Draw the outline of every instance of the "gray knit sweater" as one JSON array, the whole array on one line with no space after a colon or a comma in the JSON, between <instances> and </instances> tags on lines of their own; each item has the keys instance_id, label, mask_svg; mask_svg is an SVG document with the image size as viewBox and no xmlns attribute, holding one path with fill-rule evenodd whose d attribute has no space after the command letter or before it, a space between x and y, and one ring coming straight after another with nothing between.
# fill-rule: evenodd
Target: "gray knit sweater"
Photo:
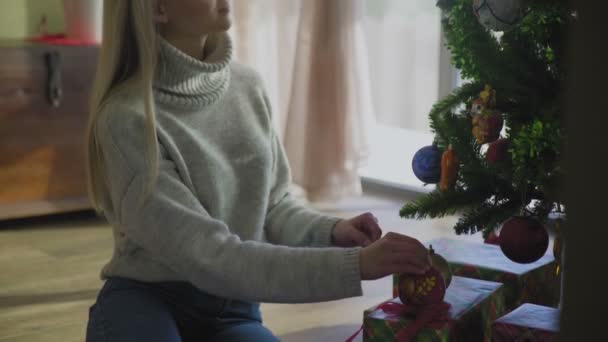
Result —
<instances>
[{"instance_id":1,"label":"gray knit sweater","mask_svg":"<svg viewBox=\"0 0 608 342\"><path fill-rule=\"evenodd\" d=\"M160 165L159 178L155 188L142 206L138 206L146 178L146 165L144 157L145 127L143 100L126 94L114 95L100 114L97 130L103 154L109 197L103 203L104 214L113 227L115 240L114 254L101 272L102 280L114 275L145 281L186 281L208 293L227 298L263 302L314 302L357 296L362 294L359 266L359 248L331 248L331 230L338 219L322 215L300 204L289 195L290 172L283 148L273 129L270 107L259 77L255 72L231 61L232 50L229 35L221 34L209 39L212 53L203 62L193 59L161 39L160 64L154 87Z\"/></svg>"}]
</instances>

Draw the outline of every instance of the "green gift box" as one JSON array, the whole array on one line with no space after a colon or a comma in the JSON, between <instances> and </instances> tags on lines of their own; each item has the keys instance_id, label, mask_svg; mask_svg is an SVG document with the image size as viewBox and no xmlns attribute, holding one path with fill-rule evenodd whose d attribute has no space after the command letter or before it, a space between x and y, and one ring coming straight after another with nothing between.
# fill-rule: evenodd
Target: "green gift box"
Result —
<instances>
[{"instance_id":1,"label":"green gift box","mask_svg":"<svg viewBox=\"0 0 608 342\"><path fill-rule=\"evenodd\" d=\"M532 303L545 306L555 307L559 304L560 281L556 273L556 264L552 253L548 250L546 254L536 262L528 264L519 264L508 259L497 245L456 240L444 238L427 241L426 246L432 245L433 249L447 260L453 275L498 282L505 284L504 292L506 310L510 311L525 303ZM398 275L393 275L393 297L398 297Z\"/></svg>"},{"instance_id":2,"label":"green gift box","mask_svg":"<svg viewBox=\"0 0 608 342\"><path fill-rule=\"evenodd\" d=\"M494 322L492 326L492 341L497 342L524 341L553 342L558 341L559 327L559 320L560 310L555 308L540 306L533 304L525 304Z\"/></svg>"},{"instance_id":3,"label":"green gift box","mask_svg":"<svg viewBox=\"0 0 608 342\"><path fill-rule=\"evenodd\" d=\"M491 325L504 311L503 284L495 282L459 277L455 276L447 290L444 301L450 305L449 320L439 328L426 326L420 329L413 341L420 342L431 342L464 341L470 342L481 341L490 341L491 333ZM364 312L363 340L367 342L378 342L395 341L395 336L399 331L415 321L415 317L409 316L404 316L384 311L381 304ZM402 303L398 297L387 302Z\"/></svg>"}]
</instances>

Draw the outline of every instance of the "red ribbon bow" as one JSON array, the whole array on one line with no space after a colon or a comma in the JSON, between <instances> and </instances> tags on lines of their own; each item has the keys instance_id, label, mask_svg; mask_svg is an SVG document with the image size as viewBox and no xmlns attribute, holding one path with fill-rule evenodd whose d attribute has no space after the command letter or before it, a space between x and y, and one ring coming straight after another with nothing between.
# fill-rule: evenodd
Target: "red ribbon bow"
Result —
<instances>
[{"instance_id":1,"label":"red ribbon bow","mask_svg":"<svg viewBox=\"0 0 608 342\"><path fill-rule=\"evenodd\" d=\"M375 310L382 310L388 314L402 316L415 314L416 318L415 321L411 324L398 331L395 337L395 341L400 342L409 342L415 337L420 329L425 326L428 326L435 329L441 328L449 319L449 312L450 304L444 302L436 304L427 305L423 307L419 307L392 302L387 302L378 306ZM363 329L363 325L358 331L346 340L346 342L352 342Z\"/></svg>"}]
</instances>

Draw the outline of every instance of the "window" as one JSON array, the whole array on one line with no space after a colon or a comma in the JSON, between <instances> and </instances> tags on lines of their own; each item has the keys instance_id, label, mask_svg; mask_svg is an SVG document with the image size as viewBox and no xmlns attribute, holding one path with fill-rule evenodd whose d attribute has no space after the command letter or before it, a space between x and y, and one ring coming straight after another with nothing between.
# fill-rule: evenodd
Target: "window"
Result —
<instances>
[{"instance_id":1,"label":"window","mask_svg":"<svg viewBox=\"0 0 608 342\"><path fill-rule=\"evenodd\" d=\"M443 46L440 21L441 14L434 1L422 0L366 0L365 30L370 68L370 77L376 121L376 126L370 129L369 135L371 144L370 155L366 166L361 169L360 173L364 180L406 189L411 191L428 192L431 187L425 188L413 174L411 167L411 161L416 151L423 146L431 144L433 138L429 127L428 114L433 104L441 97L446 95L454 88L456 80L455 72L450 66L448 52Z\"/></svg>"},{"instance_id":2,"label":"window","mask_svg":"<svg viewBox=\"0 0 608 342\"><path fill-rule=\"evenodd\" d=\"M417 191L427 191L411 172L411 160L415 152L420 148L431 143L433 138L429 129L428 114L433 104L453 89L455 77L446 51L441 40L440 10L435 6L435 1L423 0L360 0L364 6L363 30L369 67L369 79L371 86L371 99L377 125L370 125L368 135L371 144L368 162L359 172L366 181L378 182ZM231 30L234 37L237 59L254 67L260 72L266 84L270 100L275 110L278 131L282 132L291 93L291 78L297 45L297 32L302 4L308 0L235 0L235 27Z\"/></svg>"}]
</instances>

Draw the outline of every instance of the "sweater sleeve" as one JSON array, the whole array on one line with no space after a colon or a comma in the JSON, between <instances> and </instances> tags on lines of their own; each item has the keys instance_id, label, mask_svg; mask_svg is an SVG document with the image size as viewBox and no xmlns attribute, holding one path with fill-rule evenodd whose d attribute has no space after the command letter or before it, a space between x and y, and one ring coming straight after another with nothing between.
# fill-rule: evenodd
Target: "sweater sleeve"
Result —
<instances>
[{"instance_id":1,"label":"sweater sleeve","mask_svg":"<svg viewBox=\"0 0 608 342\"><path fill-rule=\"evenodd\" d=\"M144 117L135 112L108 116L100 135L100 143L104 158L104 166L107 171L106 181L111 195L112 209L122 231L130 240L157 257L157 261L163 264L204 291L221 297L253 301L295 303L324 301L362 295L358 249L321 248L293 248L252 241L243 241L229 229L225 223L211 217L193 193L182 181L175 165L169 158L160 144L160 162L158 179L150 194L142 201L146 165L143 157L144 137Z\"/></svg>"},{"instance_id":2,"label":"sweater sleeve","mask_svg":"<svg viewBox=\"0 0 608 342\"><path fill-rule=\"evenodd\" d=\"M272 177L273 181L265 224L265 228L269 241L273 243L290 246L302 246L325 247L331 246L331 235L333 227L342 219L320 213L294 198L288 189L292 182L290 166L283 146L275 130L271 128L271 137L272 151L274 158ZM268 98L262 88L262 95L266 111L271 121L272 111Z\"/></svg>"},{"instance_id":3,"label":"sweater sleeve","mask_svg":"<svg viewBox=\"0 0 608 342\"><path fill-rule=\"evenodd\" d=\"M333 227L339 222L339 218L325 215L308 207L293 197L289 192L289 187L291 183L291 174L287 158L282 145L277 135L272 133L272 141L274 158L273 183L265 226L268 238L271 242L290 246L304 246L327 247L331 246L331 235Z\"/></svg>"}]
</instances>

